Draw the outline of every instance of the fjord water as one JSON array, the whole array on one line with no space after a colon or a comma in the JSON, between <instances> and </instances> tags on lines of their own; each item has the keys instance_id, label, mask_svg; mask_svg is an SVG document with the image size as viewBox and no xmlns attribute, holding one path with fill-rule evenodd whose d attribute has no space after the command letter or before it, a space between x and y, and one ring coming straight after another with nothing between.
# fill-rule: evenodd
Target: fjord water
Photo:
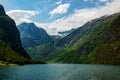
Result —
<instances>
[{"instance_id":1,"label":"fjord water","mask_svg":"<svg viewBox=\"0 0 120 80\"><path fill-rule=\"evenodd\" d=\"M37 64L35 65L27 65L23 66L9 67L0 67L0 80L120 80L120 68L119 66L97 65L80 64Z\"/></svg>"}]
</instances>

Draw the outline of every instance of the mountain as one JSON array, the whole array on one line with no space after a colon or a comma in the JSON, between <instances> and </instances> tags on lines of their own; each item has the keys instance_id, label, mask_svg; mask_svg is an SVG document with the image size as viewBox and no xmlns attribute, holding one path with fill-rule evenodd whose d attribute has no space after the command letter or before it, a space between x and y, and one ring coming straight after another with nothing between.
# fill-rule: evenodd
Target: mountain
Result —
<instances>
[{"instance_id":1,"label":"mountain","mask_svg":"<svg viewBox=\"0 0 120 80\"><path fill-rule=\"evenodd\" d=\"M72 29L65 31L58 32L59 34L55 35L51 35L49 36L55 40L62 38L68 35L77 29L73 28Z\"/></svg>"},{"instance_id":2,"label":"mountain","mask_svg":"<svg viewBox=\"0 0 120 80\"><path fill-rule=\"evenodd\" d=\"M33 59L37 60L41 60L41 59L46 61L56 63L54 62L61 63L85 63L104 64L120 64L120 13L116 13L116 14L101 17L87 22L87 23L80 27L74 30L62 32L59 33L63 34L67 34L67 35L67 36L55 39L56 37L57 36L52 36L52 37L47 34L46 31L41 28L39 28L33 23L24 23L19 25L18 28L21 34L21 37L22 43L25 49L30 55ZM66 33L70 33L68 34Z\"/></svg>"},{"instance_id":3,"label":"mountain","mask_svg":"<svg viewBox=\"0 0 120 80\"><path fill-rule=\"evenodd\" d=\"M53 56L50 56L50 62L54 62L69 63L87 63L104 64L120 64L120 13L118 13L108 16L104 16L100 18L92 20L88 22L84 25L81 27L77 29L67 36L63 38L62 38L55 42L55 45L56 49L54 49L50 54Z\"/></svg>"},{"instance_id":4,"label":"mountain","mask_svg":"<svg viewBox=\"0 0 120 80\"><path fill-rule=\"evenodd\" d=\"M30 60L25 58L22 56L21 56L9 47L6 43L1 40L0 41L0 66L1 64L8 65L12 63L17 64L23 65L21 64L26 64L30 63Z\"/></svg>"},{"instance_id":5,"label":"mountain","mask_svg":"<svg viewBox=\"0 0 120 80\"><path fill-rule=\"evenodd\" d=\"M19 64L21 60L21 64L24 60L25 63L27 59L30 59L29 55L28 55L22 46L20 39L20 34L15 24L14 20L12 20L9 16L5 14L4 8L1 4L0 7L0 61L2 60L10 62L16 63L18 62Z\"/></svg>"},{"instance_id":6,"label":"mountain","mask_svg":"<svg viewBox=\"0 0 120 80\"><path fill-rule=\"evenodd\" d=\"M19 30L21 35L21 39L23 46L25 49L30 55L33 59L37 60L41 59L50 52L51 48L52 48L52 44L54 43L53 39L49 36L45 30L41 28L39 28L33 23L23 23L19 25L18 24L18 28Z\"/></svg>"},{"instance_id":7,"label":"mountain","mask_svg":"<svg viewBox=\"0 0 120 80\"><path fill-rule=\"evenodd\" d=\"M73 28L71 29L66 31L58 32L62 37L64 37L68 35L74 31L77 30Z\"/></svg>"},{"instance_id":8,"label":"mountain","mask_svg":"<svg viewBox=\"0 0 120 80\"><path fill-rule=\"evenodd\" d=\"M54 39L54 40L62 38L62 36L58 35L50 35L50 37Z\"/></svg>"}]
</instances>

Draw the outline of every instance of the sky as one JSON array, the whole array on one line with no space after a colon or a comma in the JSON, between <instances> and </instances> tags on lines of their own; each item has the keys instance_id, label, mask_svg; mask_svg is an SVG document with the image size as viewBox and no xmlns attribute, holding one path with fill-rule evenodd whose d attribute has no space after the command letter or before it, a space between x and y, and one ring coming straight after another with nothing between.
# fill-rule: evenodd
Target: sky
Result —
<instances>
[{"instance_id":1,"label":"sky","mask_svg":"<svg viewBox=\"0 0 120 80\"><path fill-rule=\"evenodd\" d=\"M80 27L86 23L86 22L96 18L98 18L105 15L110 15L115 13L120 12L120 0L0 0L0 5L1 3L4 7L7 14L8 15L13 19L15 20L17 26L18 25L24 22L25 22L29 23L34 22L37 26L46 30L48 34L53 35L57 35L59 31L64 31L69 30L73 28L77 28Z\"/></svg>"}]
</instances>

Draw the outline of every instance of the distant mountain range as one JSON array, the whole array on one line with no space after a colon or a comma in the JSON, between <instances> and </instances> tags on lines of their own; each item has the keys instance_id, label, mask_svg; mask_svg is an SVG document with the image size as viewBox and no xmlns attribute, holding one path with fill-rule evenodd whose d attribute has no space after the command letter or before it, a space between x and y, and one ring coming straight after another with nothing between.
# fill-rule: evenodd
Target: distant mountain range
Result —
<instances>
[{"instance_id":1,"label":"distant mountain range","mask_svg":"<svg viewBox=\"0 0 120 80\"><path fill-rule=\"evenodd\" d=\"M67 31L61 32L58 33L62 35L61 36L57 35L53 36L47 34L47 33L44 29L40 28L39 28L33 23L23 23L19 25L16 27L14 20L13 20L7 15L6 14L2 5L0 5L0 64L2 63L6 64L6 65L10 63L21 64L36 63L34 60L40 61L37 63L44 63L40 60L45 61L51 63L78 63L107 64L115 64L120 65L120 13L118 13L108 16L104 16L87 22L87 23L80 27L76 29L72 29ZM30 59L32 58L33 60Z\"/></svg>"},{"instance_id":2,"label":"distant mountain range","mask_svg":"<svg viewBox=\"0 0 120 80\"><path fill-rule=\"evenodd\" d=\"M63 38L64 37L68 35L77 29L72 28L72 29L65 31L58 32L58 34L56 35L48 35L51 37L56 40L57 39Z\"/></svg>"},{"instance_id":3,"label":"distant mountain range","mask_svg":"<svg viewBox=\"0 0 120 80\"><path fill-rule=\"evenodd\" d=\"M60 32L58 33L65 37L56 36L52 36L48 35L46 31L42 28L38 28L34 23L23 23L19 25L16 27L14 20L13 20L7 15L6 14L2 5L0 5L0 64L4 62L7 66L10 63L21 64L32 63L36 63L34 60L41 61L37 63L43 63L41 60L46 61L50 63L78 63L107 64L115 64L120 65L120 13L117 13L109 16L105 16L92 20L88 22L82 26L76 29L69 30L64 32ZM32 57L33 60L31 60Z\"/></svg>"},{"instance_id":4,"label":"distant mountain range","mask_svg":"<svg viewBox=\"0 0 120 80\"><path fill-rule=\"evenodd\" d=\"M58 32L62 38L63 37L64 37L68 35L74 31L77 30L73 28L70 30L59 32Z\"/></svg>"},{"instance_id":5,"label":"distant mountain range","mask_svg":"<svg viewBox=\"0 0 120 80\"><path fill-rule=\"evenodd\" d=\"M39 29L32 23L24 23L19 25L18 28L21 34L21 38L23 45L26 50L31 56L33 59L37 60L41 60L41 59L46 61L56 63L54 62L65 63L86 63L105 64L120 64L120 23L120 13L118 13L108 16L104 16L100 18L95 19L88 22L84 25L83 26L78 28L79 29L73 29L69 31L61 32L58 33L62 34L66 36L61 38L56 39L48 35L43 29L39 28ZM39 43L36 43L37 42Z\"/></svg>"}]
</instances>

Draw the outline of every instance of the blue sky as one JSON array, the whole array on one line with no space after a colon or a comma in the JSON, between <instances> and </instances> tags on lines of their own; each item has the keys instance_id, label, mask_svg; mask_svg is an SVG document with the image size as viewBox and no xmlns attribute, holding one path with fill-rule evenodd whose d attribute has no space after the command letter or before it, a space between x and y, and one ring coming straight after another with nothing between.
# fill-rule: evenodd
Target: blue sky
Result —
<instances>
[{"instance_id":1,"label":"blue sky","mask_svg":"<svg viewBox=\"0 0 120 80\"><path fill-rule=\"evenodd\" d=\"M119 5L120 7L120 1L118 0L0 0L0 3L4 6L6 11L8 15L14 19L17 25L23 22L33 22L39 27L41 27L45 29L48 33L52 35L56 35L58 31L64 31L68 30L72 28L76 28L81 26L87 22L88 21L92 19L97 18L101 16L108 15L118 12L120 12Z\"/></svg>"}]
</instances>

